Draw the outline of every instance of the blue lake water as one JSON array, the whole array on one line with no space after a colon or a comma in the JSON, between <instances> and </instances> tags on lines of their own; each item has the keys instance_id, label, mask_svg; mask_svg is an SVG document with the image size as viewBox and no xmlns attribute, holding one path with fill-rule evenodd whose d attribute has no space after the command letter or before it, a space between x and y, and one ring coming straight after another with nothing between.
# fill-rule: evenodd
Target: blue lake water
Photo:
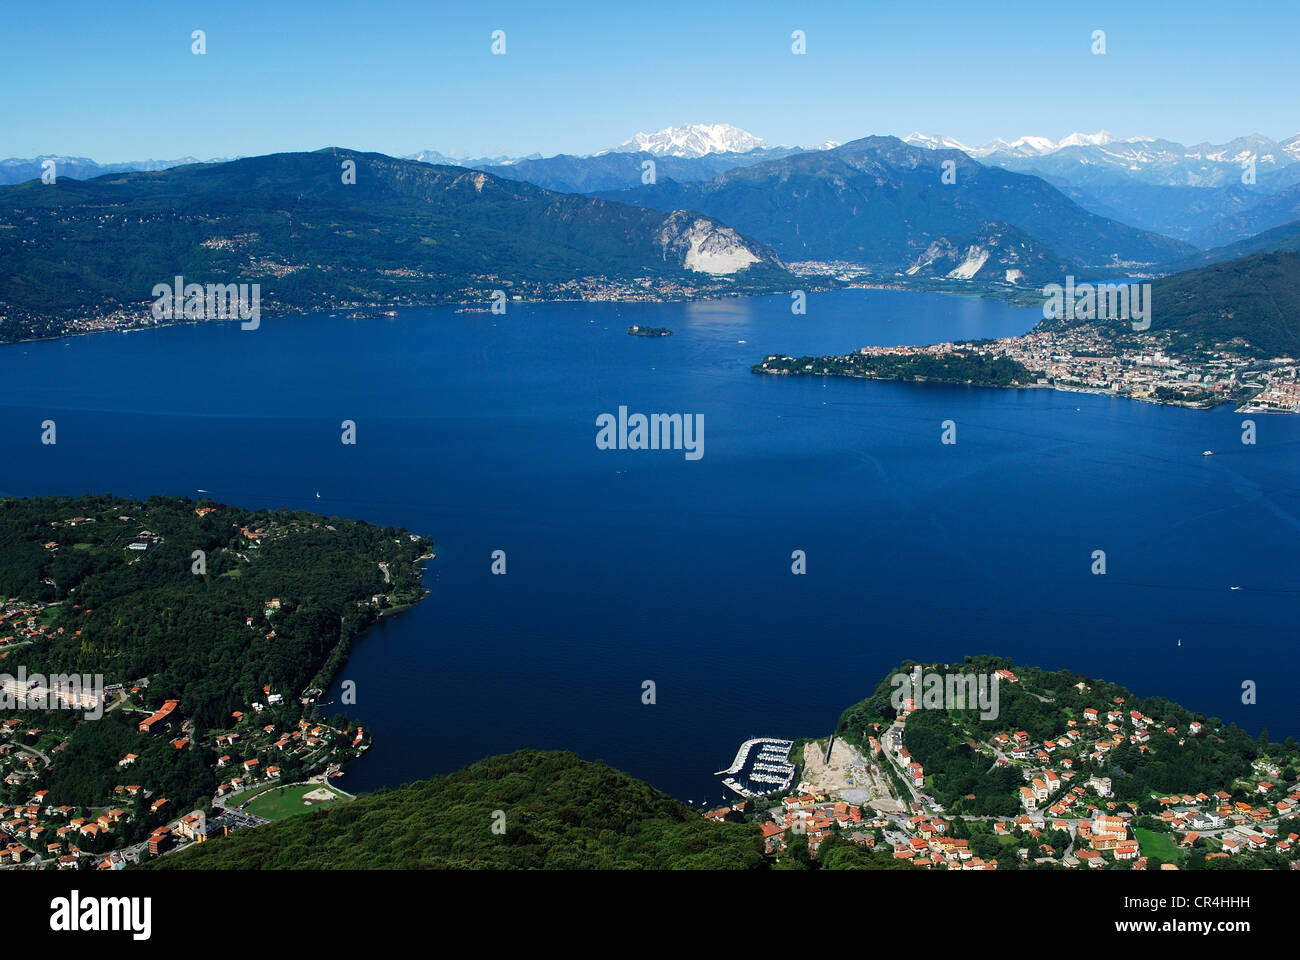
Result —
<instances>
[{"instance_id":1,"label":"blue lake water","mask_svg":"<svg viewBox=\"0 0 1300 960\"><path fill-rule=\"evenodd\" d=\"M1297 609L1300 591L1300 417L1257 415L1258 445L1241 445L1239 414L1175 409L1092 395L756 376L748 368L767 353L844 353L861 346L1016 334L1033 326L1039 312L983 300L891 291L848 291L810 296L807 316L791 316L786 296L697 304L512 304L504 317L422 308L368 321L318 315L265 320L256 332L225 323L0 347L0 444L10 453L0 488L6 494L84 493L210 495L246 507L295 507L403 526L435 538L438 556L425 573L431 595L413 611L385 620L359 643L341 677L357 683L358 705L346 709L375 732L376 744L340 783L354 792L419 779L520 747L563 748L616 765L688 801L723 797L715 777L746 737L822 735L900 659L949 660L986 652L1103 677L1278 737L1297 733ZM679 451L599 451L595 417L623 405L633 412L703 414L705 456L692 463ZM672 327L672 338L629 338L630 323ZM57 420L58 445L39 444L41 420ZM357 421L358 445L340 444L341 420ZM1107 551L1107 576L1089 573L1094 549ZM957 422L957 445L940 444L941 421ZM807 575L791 575L791 551L807 552ZM508 574L492 576L490 554L506 550ZM1241 704L1242 681L1258 683L1258 704ZM657 683L657 704L641 704L642 681Z\"/></svg>"}]
</instances>

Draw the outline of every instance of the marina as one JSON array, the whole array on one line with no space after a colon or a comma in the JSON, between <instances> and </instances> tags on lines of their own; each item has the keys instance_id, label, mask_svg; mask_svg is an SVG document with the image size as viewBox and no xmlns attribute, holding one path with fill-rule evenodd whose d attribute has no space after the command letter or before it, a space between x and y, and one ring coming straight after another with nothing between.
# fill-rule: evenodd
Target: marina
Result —
<instances>
[{"instance_id":1,"label":"marina","mask_svg":"<svg viewBox=\"0 0 1300 960\"><path fill-rule=\"evenodd\" d=\"M794 741L771 738L753 738L742 743L730 767L715 774L724 777L723 784L741 796L750 797L776 792L788 792L793 782L796 767L788 760Z\"/></svg>"}]
</instances>

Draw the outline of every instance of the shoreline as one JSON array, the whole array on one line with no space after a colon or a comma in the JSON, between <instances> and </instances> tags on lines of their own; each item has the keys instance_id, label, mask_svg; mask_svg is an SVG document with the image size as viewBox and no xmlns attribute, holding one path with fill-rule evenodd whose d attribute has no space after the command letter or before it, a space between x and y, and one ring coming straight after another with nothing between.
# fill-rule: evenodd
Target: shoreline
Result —
<instances>
[{"instance_id":1,"label":"shoreline","mask_svg":"<svg viewBox=\"0 0 1300 960\"><path fill-rule=\"evenodd\" d=\"M264 311L263 319L277 319L314 314L339 314L346 317L346 311L393 311L393 315L378 315L364 319L391 319L398 311L444 307L457 308L454 312L490 312L487 307L474 311L465 311L464 307L482 307L483 300L438 300L425 303L390 304L373 304L331 307L291 308ZM731 299L789 294L795 288L770 290L716 291L705 296L659 296L649 299L639 297L590 299L569 297L523 298L510 302L517 304L575 303L579 304L610 303L646 304L701 303ZM65 330L51 335L8 340L0 339L0 347L49 342L97 334L131 333L175 327L241 322L236 316L211 319L154 321L142 320L137 324L85 330ZM831 286L809 286L805 292L831 292L849 287Z\"/></svg>"},{"instance_id":2,"label":"shoreline","mask_svg":"<svg viewBox=\"0 0 1300 960\"><path fill-rule=\"evenodd\" d=\"M874 376L864 373L835 373L793 372L782 370L752 370L759 376L812 377L828 377L914 385L925 384L983 389L1020 390L1046 389L1066 393L1082 393L1162 406L1204 411L1209 411L1238 402L1229 398L1210 404L1132 396L1101 388L1050 383L1008 384L979 383L972 381L940 380L921 377L906 378ZM1293 415L1300 411L1249 406L1250 401L1244 401L1234 408L1234 413L1267 413Z\"/></svg>"},{"instance_id":3,"label":"shoreline","mask_svg":"<svg viewBox=\"0 0 1300 960\"><path fill-rule=\"evenodd\" d=\"M379 611L373 624L369 625L347 641L347 648L328 680L318 676L322 683L321 696L328 690L351 657L353 645L358 641L364 639L384 618L401 614L413 609L431 594L432 590L423 586L426 561L436 559L436 549L414 559L411 564L420 570L421 580L421 593L419 598L409 603L396 605ZM311 777L321 777L321 782L335 789L340 789L332 781L345 775L347 766L361 757L356 756L335 764L337 772L333 778L328 775L329 765ZM369 741L362 749L362 752L374 744L373 733ZM352 799L356 799L357 795L342 791ZM319 701L314 699L313 704L319 705Z\"/></svg>"},{"instance_id":4,"label":"shoreline","mask_svg":"<svg viewBox=\"0 0 1300 960\"><path fill-rule=\"evenodd\" d=\"M806 293L825 293L846 290L884 290L965 297L974 296L1017 306L1021 305L992 291L983 289L957 290L933 290L922 287L888 283L876 284L842 283L826 286L815 274L795 278L809 281L804 287L772 290L716 291L708 295L684 296L659 296L648 299L640 297L591 299L568 297L526 298L511 302L517 304L649 304L700 303L771 296L787 295L795 289L801 289ZM454 312L465 313L464 307L482 307L482 300L455 299L403 304L373 304L327 307L272 309L263 310L263 320L318 314L346 316L347 311L363 310L376 311L384 310L399 311L445 307L456 308ZM156 322L144 320L134 325L84 330L66 330L51 335L8 340L0 339L0 348L28 344L55 342L76 337L121 333L131 333L169 328L224 323L239 323L238 318L225 318L194 320L185 319ZM392 319L377 316L368 319ZM471 312L489 312L485 306L481 311Z\"/></svg>"},{"instance_id":5,"label":"shoreline","mask_svg":"<svg viewBox=\"0 0 1300 960\"><path fill-rule=\"evenodd\" d=\"M432 551L430 553L416 558L412 562L412 566L420 571L421 593L417 599L409 603L399 604L377 611L374 622L365 626L350 637L342 637L326 656L310 684L299 696L304 696L315 690L319 690L321 697L328 690L350 658L353 645L368 634L386 615L394 615L409 611L422 602L432 591L423 587L424 561L435 558L436 553ZM339 659L327 676L325 672L337 654ZM318 698L313 698L312 703L319 703Z\"/></svg>"}]
</instances>

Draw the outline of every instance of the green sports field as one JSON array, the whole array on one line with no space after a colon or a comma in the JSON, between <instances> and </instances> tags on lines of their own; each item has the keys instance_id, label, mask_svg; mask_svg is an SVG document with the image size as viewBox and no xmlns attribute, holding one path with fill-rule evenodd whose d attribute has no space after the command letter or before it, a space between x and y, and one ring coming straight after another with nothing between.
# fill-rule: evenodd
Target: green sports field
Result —
<instances>
[{"instance_id":1,"label":"green sports field","mask_svg":"<svg viewBox=\"0 0 1300 960\"><path fill-rule=\"evenodd\" d=\"M1169 834L1157 833L1144 828L1135 828L1134 833L1136 838L1139 842L1142 854L1164 862L1178 864L1182 861L1182 854L1177 847L1175 841Z\"/></svg>"},{"instance_id":2,"label":"green sports field","mask_svg":"<svg viewBox=\"0 0 1300 960\"><path fill-rule=\"evenodd\" d=\"M347 802L347 798L336 790L319 784L295 784L282 787L275 786L259 794L244 807L247 812L271 820L276 820L299 813L336 803ZM309 804L303 801L305 795L322 789L328 790L336 799L329 801L314 801Z\"/></svg>"}]
</instances>

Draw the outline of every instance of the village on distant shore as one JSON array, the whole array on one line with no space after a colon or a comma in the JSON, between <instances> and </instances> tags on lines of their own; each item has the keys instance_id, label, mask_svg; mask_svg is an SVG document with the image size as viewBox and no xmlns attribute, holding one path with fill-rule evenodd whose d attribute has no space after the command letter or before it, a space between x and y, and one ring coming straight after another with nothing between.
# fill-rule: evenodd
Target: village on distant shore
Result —
<instances>
[{"instance_id":1,"label":"village on distant shore","mask_svg":"<svg viewBox=\"0 0 1300 960\"><path fill-rule=\"evenodd\" d=\"M1021 336L970 342L948 342L926 345L868 346L846 356L813 358L770 355L753 368L755 373L854 376L868 378L962 383L979 386L1044 387L1073 392L1088 392L1203 409L1231 402L1242 412L1300 412L1300 361L1287 356L1261 361L1228 349L1205 349L1193 358L1173 348L1169 332L1132 333L1117 341L1106 329L1093 323L1062 329L1037 328Z\"/></svg>"}]
</instances>

